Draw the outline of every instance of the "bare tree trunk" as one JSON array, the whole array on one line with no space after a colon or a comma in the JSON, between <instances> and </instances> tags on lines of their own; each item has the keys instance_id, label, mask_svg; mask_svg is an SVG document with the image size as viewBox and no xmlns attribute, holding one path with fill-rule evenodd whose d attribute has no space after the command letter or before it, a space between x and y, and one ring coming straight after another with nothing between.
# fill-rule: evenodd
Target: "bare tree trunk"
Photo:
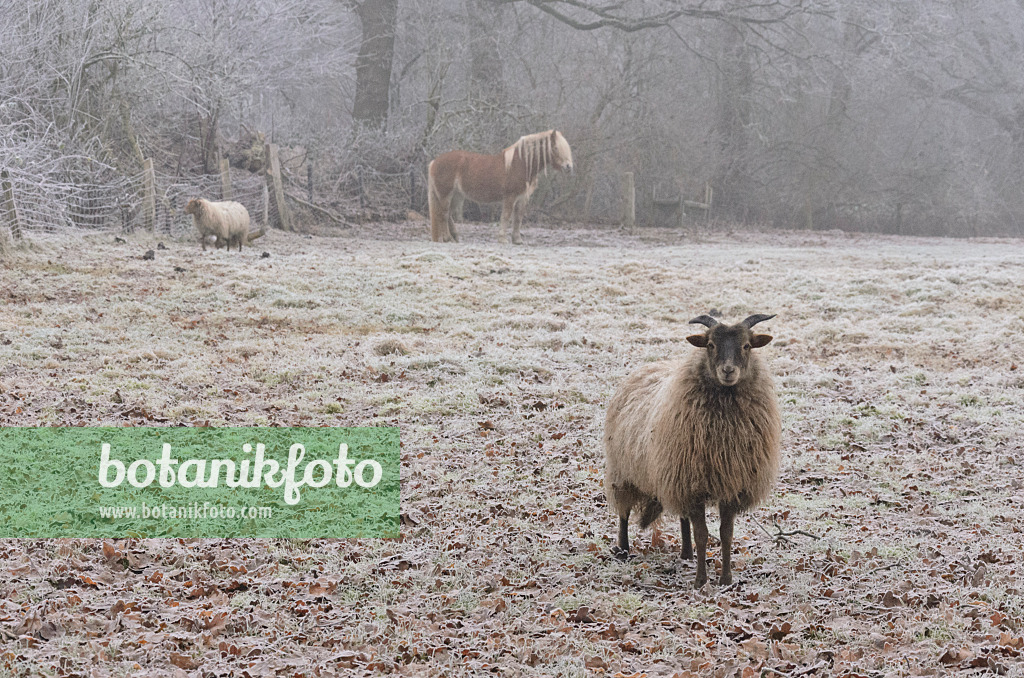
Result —
<instances>
[{"instance_id":1,"label":"bare tree trunk","mask_svg":"<svg viewBox=\"0 0 1024 678\"><path fill-rule=\"evenodd\" d=\"M722 159L715 180L720 209L732 216L742 220L748 218L747 209L750 204L752 184L747 164L749 127L752 119L751 104L753 76L744 27L722 24L720 28L722 35L723 52L719 64L719 76L717 124Z\"/></svg>"},{"instance_id":2,"label":"bare tree trunk","mask_svg":"<svg viewBox=\"0 0 1024 678\"><path fill-rule=\"evenodd\" d=\"M373 128L385 128L387 120L394 49L394 42L398 0L365 0L355 9L362 23L362 37L356 63L356 88L352 113L354 121Z\"/></svg>"},{"instance_id":3,"label":"bare tree trunk","mask_svg":"<svg viewBox=\"0 0 1024 678\"><path fill-rule=\"evenodd\" d=\"M514 132L502 124L510 97L505 79L504 68L499 48L498 36L504 27L504 12L501 6L487 0L466 0L468 34L470 45L470 98L483 108L482 120L491 123L491 133L503 138Z\"/></svg>"},{"instance_id":4,"label":"bare tree trunk","mask_svg":"<svg viewBox=\"0 0 1024 678\"><path fill-rule=\"evenodd\" d=\"M837 164L831 161L839 157L843 151L837 145L843 137L843 130L847 124L848 111L853 93L850 73L857 59L871 45L871 41L860 34L860 22L848 21L843 28L840 52L837 57L837 66L832 76L823 126L809 139L817 150L820 161L811 163L804 169L806 225L808 229L814 228L823 229L835 227L835 188L841 181L836 175Z\"/></svg>"},{"instance_id":5,"label":"bare tree trunk","mask_svg":"<svg viewBox=\"0 0 1024 678\"><path fill-rule=\"evenodd\" d=\"M450 62L446 61L439 65L436 73L431 76L427 98L426 123L421 143L421 146L425 147L432 134L437 123L437 117L440 110L442 99L442 93Z\"/></svg>"},{"instance_id":6,"label":"bare tree trunk","mask_svg":"<svg viewBox=\"0 0 1024 678\"><path fill-rule=\"evenodd\" d=\"M217 135L219 112L219 107L216 107L209 116L200 115L199 123L200 133L200 146L202 169L202 174L210 174L212 167L216 165L217 161Z\"/></svg>"}]
</instances>

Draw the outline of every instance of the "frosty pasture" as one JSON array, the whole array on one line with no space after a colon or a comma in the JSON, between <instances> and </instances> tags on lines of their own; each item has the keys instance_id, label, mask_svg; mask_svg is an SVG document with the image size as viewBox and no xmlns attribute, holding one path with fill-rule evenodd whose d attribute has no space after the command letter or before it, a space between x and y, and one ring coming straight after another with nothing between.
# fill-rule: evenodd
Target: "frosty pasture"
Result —
<instances>
[{"instance_id":1,"label":"frosty pasture","mask_svg":"<svg viewBox=\"0 0 1024 678\"><path fill-rule=\"evenodd\" d=\"M813 233L707 234L697 240L675 231L646 230L636 239L597 229L525 228L526 247L498 246L494 227L464 226L462 245L430 244L422 224L363 227L346 239L271 233L243 252L201 251L195 240L168 241L151 262L140 257L158 238L138 235L119 245L108 235L45 240L0 271L0 413L6 425L399 425L403 443L403 537L397 541L8 540L0 543L5 575L0 586L1 667L12 674L171 675L203 669L203 675L327 675L394 670L407 674L710 675L925 675L956 668L1019 672L1024 617L1019 570L1024 512L1020 461L1024 428L1024 243L1016 240L956 241ZM686 320L714 309L730 322L752 313L778 313L763 329L776 338L763 352L774 373L784 419L782 481L769 504L736 520L735 586L692 591L693 565L679 561L675 517L663 522L660 540L634 534L635 559L621 564L608 554L617 523L604 504L600 437L605 405L622 377L643 362L688 352Z\"/></svg>"}]
</instances>

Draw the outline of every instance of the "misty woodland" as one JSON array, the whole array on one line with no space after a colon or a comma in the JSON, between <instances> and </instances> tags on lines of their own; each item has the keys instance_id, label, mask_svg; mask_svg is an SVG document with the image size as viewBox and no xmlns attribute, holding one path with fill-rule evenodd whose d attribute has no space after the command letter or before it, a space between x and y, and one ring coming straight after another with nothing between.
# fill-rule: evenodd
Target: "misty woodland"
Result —
<instances>
[{"instance_id":1,"label":"misty woodland","mask_svg":"<svg viewBox=\"0 0 1024 678\"><path fill-rule=\"evenodd\" d=\"M621 218L621 172L636 173L639 220L653 223L661 217L655 199L697 196L706 181L714 187L717 216L776 227L955 235L1020 234L1024 207L1018 179L1024 169L1024 20L1017 2L985 1L760 3L633 1L619 5L561 0L317 0L298 2L215 0L145 3L133 0L55 1L6 2L0 23L0 166L40 182L105 184L139 172L146 157L173 177L215 172L218 157L229 157L235 168L260 169L263 139L300 151L293 178L305 183L304 163L313 163L314 200L340 201L376 180L405 186L411 167L423 183L428 160L453 148L495 154L523 135L556 127L572 143L577 176L535 197L551 216L580 222ZM427 209L424 189L414 200Z\"/></svg>"},{"instance_id":2,"label":"misty woodland","mask_svg":"<svg viewBox=\"0 0 1024 678\"><path fill-rule=\"evenodd\" d=\"M118 520L61 505L63 489L11 462L0 469L0 677L603 676L607 678L1024 675L1024 368L1024 4L1007 0L952 1L498 0L0 0L0 434L12 427L399 427L401 510L383 517L398 539L205 539L126 531L106 539L11 534L11 484L32 490L54 525Z\"/></svg>"}]
</instances>

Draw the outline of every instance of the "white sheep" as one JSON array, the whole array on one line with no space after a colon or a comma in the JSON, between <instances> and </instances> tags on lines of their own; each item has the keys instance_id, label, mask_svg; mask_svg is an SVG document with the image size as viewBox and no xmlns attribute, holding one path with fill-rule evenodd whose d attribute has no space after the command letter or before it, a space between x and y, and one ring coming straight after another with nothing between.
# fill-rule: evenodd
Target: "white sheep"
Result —
<instances>
[{"instance_id":1,"label":"white sheep","mask_svg":"<svg viewBox=\"0 0 1024 678\"><path fill-rule=\"evenodd\" d=\"M185 213L193 215L194 223L199 233L203 250L206 250L206 241L210 234L216 236L216 247L220 246L222 242L226 243L229 251L236 241L240 252L243 242L248 239L250 217L245 207L240 203L233 201L214 202L200 198L193 198L186 204Z\"/></svg>"},{"instance_id":2,"label":"white sheep","mask_svg":"<svg viewBox=\"0 0 1024 678\"><path fill-rule=\"evenodd\" d=\"M752 326L775 316L754 314L736 325L724 325L706 314L689 322L707 325L706 333L687 337L689 343L701 349L685 359L657 362L642 367L627 378L609 403L605 426L606 470L605 487L609 505L620 516L616 555L624 560L629 553L628 522L632 509L639 509L641 529L648 527L665 511L681 516L683 558L691 559L690 526L692 522L697 556L696 588L707 582L705 558L708 536L705 514L706 504L718 504L721 520L722 564L721 584L731 584L731 545L735 515L765 501L776 481L780 463L781 420L770 374L753 350L769 344L772 336L752 333Z\"/></svg>"}]
</instances>

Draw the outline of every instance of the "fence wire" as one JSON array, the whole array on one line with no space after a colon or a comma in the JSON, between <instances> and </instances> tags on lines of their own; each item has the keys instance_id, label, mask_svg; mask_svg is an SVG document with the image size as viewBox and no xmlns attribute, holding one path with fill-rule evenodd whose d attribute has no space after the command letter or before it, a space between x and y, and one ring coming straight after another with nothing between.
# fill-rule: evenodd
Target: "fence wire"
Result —
<instances>
[{"instance_id":1,"label":"fence wire","mask_svg":"<svg viewBox=\"0 0 1024 678\"><path fill-rule=\"evenodd\" d=\"M60 233L77 230L87 231L106 230L129 232L143 228L145 224L143 209L145 180L143 173L112 178L105 183L90 183L68 179L59 172L43 172L15 167L5 168L0 184L0 226L8 228L17 227L24 235ZM181 178L155 172L155 198L156 216L154 227L156 231L175 236L189 233L193 228L191 216L183 212L189 199L199 197L214 200L224 200L221 175L203 175ZM230 199L241 202L249 212L253 230L260 228L267 220L267 194L263 178L257 175L239 172L231 174Z\"/></svg>"},{"instance_id":2,"label":"fence wire","mask_svg":"<svg viewBox=\"0 0 1024 678\"><path fill-rule=\"evenodd\" d=\"M342 171L328 183L321 186L332 206L343 213L357 214L369 212L368 216L385 221L395 221L404 220L408 209L425 210L427 201L426 170L413 167L404 172L385 172L364 166L356 166Z\"/></svg>"},{"instance_id":3,"label":"fence wire","mask_svg":"<svg viewBox=\"0 0 1024 678\"><path fill-rule=\"evenodd\" d=\"M143 203L146 183L143 172L121 177L109 170L91 174L55 165L28 167L0 166L6 175L0 186L0 229L15 224L7 196L12 196L19 229L24 235L99 230L130 232L148 226ZM385 172L358 165L330 175L288 177L286 193L296 198L362 220L399 221L406 219L409 209L427 214L427 168L414 166L403 172ZM189 199L200 197L212 200L232 199L243 204L250 214L252 229L277 227L273 192L268 192L264 176L234 169L230 174L230 195L224 195L221 174L180 176L154 172L155 231L174 237L189 235L194 229L191 216L183 211ZM557 181L541 186L531 200L531 212L548 212L555 217L567 214L597 223L617 222L622 214L621 176L601 173L591 179L593 184L589 191L579 190L563 199L562 194L568 187Z\"/></svg>"},{"instance_id":4,"label":"fence wire","mask_svg":"<svg viewBox=\"0 0 1024 678\"><path fill-rule=\"evenodd\" d=\"M191 198L203 198L214 201L227 199L241 202L250 214L251 230L256 230L266 223L266 195L265 182L261 176L238 172L231 174L230 195L224 196L221 175L199 175L188 177L176 177L155 172L156 192L156 217L155 230L175 236L191 233L194 229L191 215L185 214L184 209ZM132 222L133 227L142 223L140 214L138 219ZM139 196L143 192L139 185Z\"/></svg>"},{"instance_id":5,"label":"fence wire","mask_svg":"<svg viewBox=\"0 0 1024 678\"><path fill-rule=\"evenodd\" d=\"M134 206L139 200L134 184L141 181L141 177L122 177L103 184L73 182L54 174L39 174L20 168L9 168L0 184L0 217L8 225L13 223L14 215L8 202L8 196L12 197L19 227L26 233L54 233L72 230L124 229L130 221Z\"/></svg>"}]
</instances>

